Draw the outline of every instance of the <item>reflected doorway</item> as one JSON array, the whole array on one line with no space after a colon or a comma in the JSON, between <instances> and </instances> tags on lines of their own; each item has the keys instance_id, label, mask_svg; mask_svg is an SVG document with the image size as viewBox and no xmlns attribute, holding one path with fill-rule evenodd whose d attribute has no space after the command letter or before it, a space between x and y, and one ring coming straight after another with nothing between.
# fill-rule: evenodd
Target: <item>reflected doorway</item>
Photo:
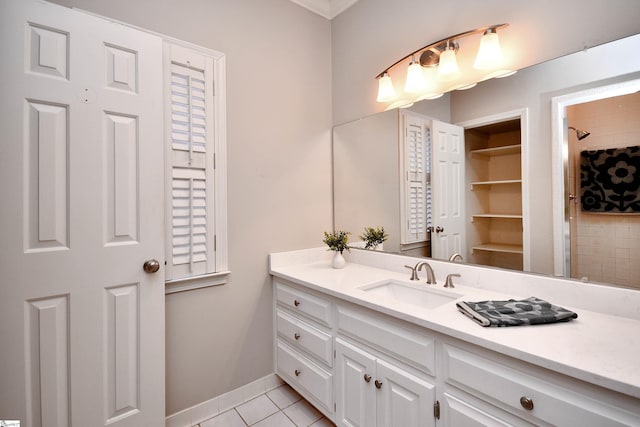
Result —
<instances>
[{"instance_id":1,"label":"reflected doorway","mask_svg":"<svg viewBox=\"0 0 640 427\"><path fill-rule=\"evenodd\" d=\"M571 94L553 100L554 141L560 134L563 175L559 177L564 185L563 191L556 191L558 179L554 179L554 194L562 196L562 246L555 245L556 274L592 282L601 282L640 289L640 214L626 213L615 213L616 209L602 203L601 193L590 192L597 184L593 168L597 157L599 163L606 155L615 167L606 169L615 177L616 172L627 174L626 180L640 180L640 170L634 170L624 162L618 162L614 156L619 154L625 156L629 147L640 146L640 81L633 81ZM554 216L560 210L554 202Z\"/></svg>"}]
</instances>

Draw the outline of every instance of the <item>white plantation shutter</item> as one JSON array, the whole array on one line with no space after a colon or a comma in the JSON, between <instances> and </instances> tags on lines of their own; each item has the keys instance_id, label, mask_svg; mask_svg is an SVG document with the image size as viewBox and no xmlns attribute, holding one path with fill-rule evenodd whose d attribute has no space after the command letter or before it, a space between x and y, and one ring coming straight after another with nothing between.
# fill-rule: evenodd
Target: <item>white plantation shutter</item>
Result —
<instances>
[{"instance_id":1,"label":"white plantation shutter","mask_svg":"<svg viewBox=\"0 0 640 427\"><path fill-rule=\"evenodd\" d=\"M220 199L216 185L216 171L214 161L220 137L217 133L216 124L221 122L213 115L215 105L213 72L216 65L213 58L194 50L176 45L168 45L164 52L170 59L167 81L167 141L166 145L167 159L166 169L167 183L167 236L166 273L168 282L210 275L226 268L226 257L217 256L217 238L222 224L215 215L223 211L217 205Z\"/></svg>"},{"instance_id":2,"label":"white plantation shutter","mask_svg":"<svg viewBox=\"0 0 640 427\"><path fill-rule=\"evenodd\" d=\"M203 170L193 169L173 168L172 175L172 260L174 265L190 264L190 270L194 269L192 264L207 261L207 209L206 176Z\"/></svg>"},{"instance_id":3,"label":"white plantation shutter","mask_svg":"<svg viewBox=\"0 0 640 427\"><path fill-rule=\"evenodd\" d=\"M422 118L406 114L404 122L404 181L405 203L404 210L405 216L404 221L405 225L402 242L406 244L426 241L427 219L427 149L426 142L427 132L426 121Z\"/></svg>"}]
</instances>

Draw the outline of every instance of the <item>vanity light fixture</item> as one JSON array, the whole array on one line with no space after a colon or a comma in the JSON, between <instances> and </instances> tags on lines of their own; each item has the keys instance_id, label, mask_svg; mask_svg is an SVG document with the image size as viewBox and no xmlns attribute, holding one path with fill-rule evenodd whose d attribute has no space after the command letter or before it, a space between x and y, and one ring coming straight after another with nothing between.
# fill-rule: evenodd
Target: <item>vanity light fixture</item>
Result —
<instances>
[{"instance_id":1,"label":"vanity light fixture","mask_svg":"<svg viewBox=\"0 0 640 427\"><path fill-rule=\"evenodd\" d=\"M482 70L494 69L502 65L504 58L501 50L498 36L496 32L495 28L489 28L484 33L480 40L480 46L474 64L474 68Z\"/></svg>"},{"instance_id":2,"label":"vanity light fixture","mask_svg":"<svg viewBox=\"0 0 640 427\"><path fill-rule=\"evenodd\" d=\"M457 43L447 40L445 48L440 54L438 68L438 77L443 81L450 81L460 77L460 70L456 59Z\"/></svg>"},{"instance_id":3,"label":"vanity light fixture","mask_svg":"<svg viewBox=\"0 0 640 427\"><path fill-rule=\"evenodd\" d=\"M407 93L419 93L426 89L426 84L421 65L415 61L415 56L413 56L410 64L407 71L407 75L404 90Z\"/></svg>"},{"instance_id":4,"label":"vanity light fixture","mask_svg":"<svg viewBox=\"0 0 640 427\"><path fill-rule=\"evenodd\" d=\"M504 59L496 30L506 28L510 24L504 23L475 29L451 36L423 47L409 54L388 67L376 76L379 81L378 102L391 103L387 109L406 106L423 99L435 99L452 90L463 90L475 86L478 82L498 77L505 77L516 72L504 68ZM458 64L458 54L461 47L460 39L477 34L482 34L478 51L473 66L466 69ZM390 75L390 71L410 58L405 84L395 89Z\"/></svg>"},{"instance_id":5,"label":"vanity light fixture","mask_svg":"<svg viewBox=\"0 0 640 427\"><path fill-rule=\"evenodd\" d=\"M392 82L390 77L386 71L379 77L379 86L377 98L377 102L386 102L393 101L396 97L396 93Z\"/></svg>"}]
</instances>

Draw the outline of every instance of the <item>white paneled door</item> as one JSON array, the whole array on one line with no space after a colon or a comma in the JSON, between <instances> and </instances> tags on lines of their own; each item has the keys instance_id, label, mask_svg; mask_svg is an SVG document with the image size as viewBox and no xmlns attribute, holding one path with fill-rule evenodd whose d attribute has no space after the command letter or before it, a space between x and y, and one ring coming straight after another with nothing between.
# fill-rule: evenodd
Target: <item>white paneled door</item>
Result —
<instances>
[{"instance_id":1,"label":"white paneled door","mask_svg":"<svg viewBox=\"0 0 640 427\"><path fill-rule=\"evenodd\" d=\"M458 126L433 120L432 154L432 184L434 189L433 208L433 228L431 233L432 257L439 259L447 259L455 253L466 255L464 208L465 162L464 129Z\"/></svg>"},{"instance_id":2,"label":"white paneled door","mask_svg":"<svg viewBox=\"0 0 640 427\"><path fill-rule=\"evenodd\" d=\"M162 40L157 37L70 9L40 1L7 0L0 3L0 43L2 47L0 117L1 278L0 289L0 420L20 420L25 427L164 426L164 267L153 273L142 271L146 260L163 260Z\"/></svg>"}]
</instances>

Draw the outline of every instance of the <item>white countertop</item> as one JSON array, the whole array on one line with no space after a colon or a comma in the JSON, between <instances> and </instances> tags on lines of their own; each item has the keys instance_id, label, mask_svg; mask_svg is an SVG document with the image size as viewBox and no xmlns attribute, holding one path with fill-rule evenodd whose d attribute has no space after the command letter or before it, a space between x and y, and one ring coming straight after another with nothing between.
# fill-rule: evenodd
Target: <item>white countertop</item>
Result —
<instances>
[{"instance_id":1,"label":"white countertop","mask_svg":"<svg viewBox=\"0 0 640 427\"><path fill-rule=\"evenodd\" d=\"M433 309L427 309L366 292L359 288L391 279L410 283L408 269L404 273L349 261L343 269L333 269L330 264L330 256L322 256L315 248L308 252L296 251L287 257L285 253L271 255L271 272L274 276L289 280L309 288L380 312L533 364L635 397L640 399L640 320L589 310L553 300L548 293L542 295L515 293L518 287L510 287L511 292L501 292L491 289L467 285L464 277L476 272L473 266L464 266L465 273L461 279L455 278L456 287L450 291L462 296ZM578 318L567 322L542 325L513 327L482 327L458 311L455 304L459 300L470 301L519 299L532 296L537 296L578 313ZM425 285L443 292L449 291L442 287L445 277L436 270L438 285ZM434 267L442 262L427 260ZM482 276L483 270L477 266L477 275ZM531 275L519 273L530 280ZM450 264L444 263L445 267L455 268ZM563 299L567 299L566 290L564 290Z\"/></svg>"}]
</instances>

